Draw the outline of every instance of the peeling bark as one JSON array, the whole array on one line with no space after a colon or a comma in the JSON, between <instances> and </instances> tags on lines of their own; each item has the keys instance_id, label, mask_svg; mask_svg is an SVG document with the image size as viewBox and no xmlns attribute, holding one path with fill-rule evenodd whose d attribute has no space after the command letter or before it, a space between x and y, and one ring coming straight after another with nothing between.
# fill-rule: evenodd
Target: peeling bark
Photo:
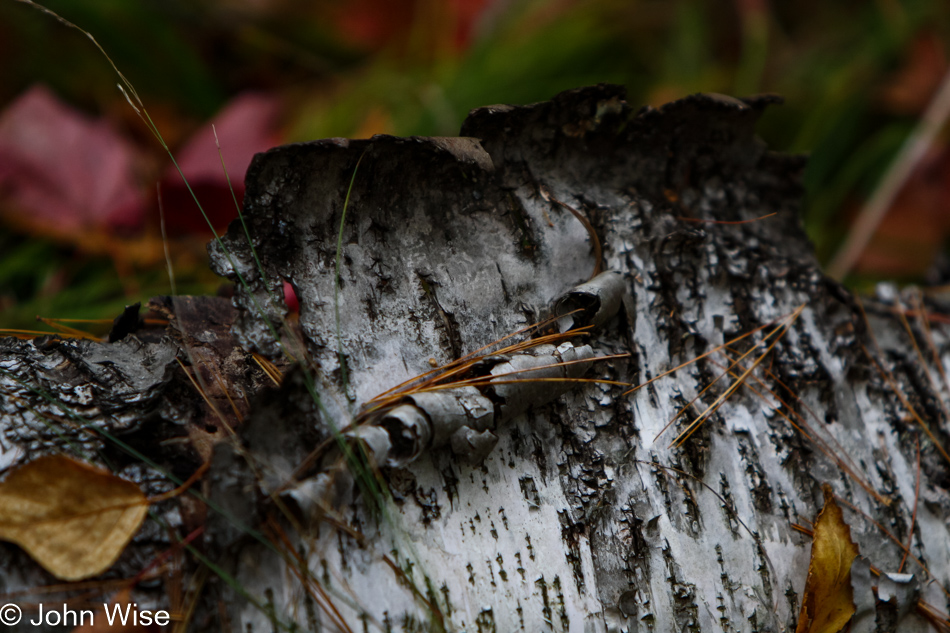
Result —
<instances>
[{"instance_id":1,"label":"peeling bark","mask_svg":"<svg viewBox=\"0 0 950 633\"><path fill-rule=\"evenodd\" d=\"M205 491L225 512L208 519L207 549L243 588L244 598L217 584L195 615L196 630L271 631L295 622L305 630L337 631L335 608L353 631L794 631L808 564L809 540L791 527L814 519L822 504L822 483L906 542L913 530L912 551L930 570L908 563L927 601L945 611L948 601L937 585L950 585L948 465L935 442L919 431L893 387L926 418L939 444L946 445L945 386L935 387L892 310L902 297L883 292L864 320L851 295L821 274L798 219L803 158L772 153L753 135L756 119L774 99L695 96L655 109L629 110L620 87L600 86L568 92L531 107L495 106L472 111L458 139L376 137L361 141L332 139L277 148L256 157L248 173L245 214L262 273L238 223L211 252L214 270L236 281L234 335L244 348L280 358L271 325L282 321L281 284L290 281L300 301L299 331L314 373L289 372L280 390L259 393L239 430L240 444L217 442ZM496 424L457 422L479 434L490 427L498 442L475 464L461 463L451 442L420 441L400 468L383 468L390 494L380 514L342 467L327 475L333 450L309 465L306 456L358 416L362 405L404 381L552 315L566 331L580 320L598 328L578 342L598 356L630 355L596 362L586 376L639 385L740 335L781 319L804 307L752 379L735 393L683 444L670 447L672 439L728 388L716 383L665 433L667 423L722 372L725 355L711 355L626 396L623 385L580 383L555 400L519 394L519 411ZM347 431L380 455L394 428L422 429L450 405L408 398L397 422ZM924 631L926 626L899 598L913 593L892 577L883 591L898 597L858 623L861 631ZM903 552L867 520L845 511L854 538L872 566L897 573ZM258 529L269 515L276 518L320 591L307 592L293 565L238 525ZM161 341L144 400L165 398L172 382L166 371L183 342ZM629 298L607 318L597 316L611 294L582 284L601 267ZM22 449L23 440L9 431L24 414L5 399L4 437ZM831 447L831 457L790 425L797 414ZM4 357L38 358L43 344L5 344ZM914 500L917 437L921 446L920 499L915 527L910 521ZM876 369L873 334L883 350L878 361L894 374L893 385ZM950 341L935 328L934 345L945 363ZM766 327L735 346L743 351L766 337ZM601 263L591 233L568 208L585 216L601 244ZM135 333L111 345L119 353L138 339ZM293 526L276 508L283 503L296 519ZM228 594L226 619L214 600ZM175 418L160 406L156 421Z\"/></svg>"}]
</instances>

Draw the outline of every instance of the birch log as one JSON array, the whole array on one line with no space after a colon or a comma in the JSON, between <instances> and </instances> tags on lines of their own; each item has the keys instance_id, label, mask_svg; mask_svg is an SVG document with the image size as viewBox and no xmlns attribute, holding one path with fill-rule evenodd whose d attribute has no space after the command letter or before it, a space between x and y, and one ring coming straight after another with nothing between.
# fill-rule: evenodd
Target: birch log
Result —
<instances>
[{"instance_id":1,"label":"birch log","mask_svg":"<svg viewBox=\"0 0 950 633\"><path fill-rule=\"evenodd\" d=\"M286 279L301 300L300 323L307 346L321 373L318 391L330 418L350 420L360 404L401 382L498 339L543 317L552 300L588 278L597 265L591 237L567 206L588 218L603 245L603 268L620 272L634 303L589 339L597 355L631 354L596 364L590 375L638 385L737 337L805 308L770 354L759 385L750 378L679 448L670 441L735 379L712 383L728 357L717 353L628 396L620 386L582 384L551 405L533 407L498 431L499 443L479 466L462 465L449 449L435 450L391 477L392 497L386 520L371 519L357 500L343 513L367 538L359 543L329 528L299 542L352 628L395 630L528 631L777 631L794 629L808 562L809 541L791 528L818 515L823 482L906 542L915 495L915 437L921 436L922 480L912 551L933 574L914 567L928 600L946 609L939 585L949 581L946 468L934 443L915 429L899 399L861 350L873 346L851 297L819 271L799 221L801 157L771 153L754 135L755 120L774 99L695 96L665 106L631 111L618 87L600 86L561 94L549 102L523 107L497 106L473 110L458 139L375 137L368 141L328 140L279 148L256 158L249 174L246 204L253 240L274 294ZM273 341L254 306L266 304L266 291L243 235L234 225L225 240L233 265L213 246L214 269L233 278L236 268L250 279L253 293L237 292L243 343L273 353ZM896 380L927 413L937 440L945 440L939 397L913 358L893 316L883 312L870 319L889 350L905 359ZM314 629L325 613L305 616L299 589L275 561L265 567L245 550L235 573L252 592L273 597L280 613ZM897 571L903 552L867 520L851 512L847 517L862 551L880 570ZM262 613L245 606L232 616L255 631L270 627ZM795 430L786 418L798 413L829 448ZM901 630L924 630L912 613L900 621ZM689 413L663 432L671 418L698 395ZM398 575L382 561L388 553L402 569ZM342 236L339 275L336 268L337 234Z\"/></svg>"},{"instance_id":2,"label":"birch log","mask_svg":"<svg viewBox=\"0 0 950 633\"><path fill-rule=\"evenodd\" d=\"M822 504L822 483L866 516L845 507L845 517L866 561L882 572L913 573L873 581L885 602L874 603L868 564L854 574L859 614L852 631L925 631L928 625L914 612L915 592L940 611L949 608L942 587L950 586L950 464L941 456L947 443L946 386L932 361L946 362L950 344L943 329L912 317L941 308L882 287L863 315L853 297L819 270L799 218L803 157L771 153L753 133L756 120L776 99L697 95L657 108L630 109L620 87L603 85L560 94L547 103L475 109L456 138L331 139L276 148L256 157L248 173L245 213L250 242L239 222L211 250L213 269L236 282L234 336L242 348L279 359L283 349L304 357L288 335L280 346L273 335L286 315L276 297L288 281L300 299L299 335L311 370L289 370L280 389L259 394L239 429L240 443L217 441L205 491L210 499L204 547L230 581L212 580L192 618L194 630L269 631L794 631L808 567L810 540L792 527L814 521ZM577 291L598 270L615 271L625 298L579 342L601 357L584 376L614 383L580 382L556 399L518 402L523 411L493 428L497 441L474 464L460 458L450 442L431 442L402 468L384 468L386 495L362 489L342 471L328 478L326 455L340 449L333 436L360 415L361 407L384 391L550 316L565 330L564 302L595 313L599 295ZM725 402L683 442L673 442L703 410L721 399ZM747 334L732 346L739 354L754 350L730 376L715 380L737 356L717 346ZM28 415L6 404L4 424ZM307 460L317 446L329 446L322 461ZM393 441L392 426L382 425L377 440ZM780 322L789 325L782 336L768 334ZM907 331L896 312L911 313ZM897 543L911 543L909 560Z\"/></svg>"}]
</instances>

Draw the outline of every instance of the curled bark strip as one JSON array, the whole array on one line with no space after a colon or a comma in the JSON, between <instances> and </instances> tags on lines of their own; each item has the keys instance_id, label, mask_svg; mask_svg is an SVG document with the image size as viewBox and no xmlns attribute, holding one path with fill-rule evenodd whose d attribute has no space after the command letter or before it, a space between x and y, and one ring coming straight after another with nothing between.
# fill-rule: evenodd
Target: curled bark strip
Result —
<instances>
[{"instance_id":1,"label":"curled bark strip","mask_svg":"<svg viewBox=\"0 0 950 633\"><path fill-rule=\"evenodd\" d=\"M450 439L453 452L464 462L474 465L481 463L494 448L498 441L498 437L490 430L478 432L468 427L461 427Z\"/></svg>"},{"instance_id":2,"label":"curled bark strip","mask_svg":"<svg viewBox=\"0 0 950 633\"><path fill-rule=\"evenodd\" d=\"M593 350L589 345L576 346L569 341L558 346L542 344L523 353L494 358L497 363L480 386L465 386L413 393L406 396L403 402L385 412L374 422L356 428L346 433L347 438L362 441L380 465L391 467L404 467L417 459L425 450L449 444L457 455L472 462L479 462L491 451L498 439L492 432L499 425L535 406L545 405L573 387L571 379L579 378L592 366Z\"/></svg>"},{"instance_id":3,"label":"curled bark strip","mask_svg":"<svg viewBox=\"0 0 950 633\"><path fill-rule=\"evenodd\" d=\"M506 421L534 406L547 403L569 390L573 385L569 379L581 377L591 366L593 362L574 362L592 359L595 354L589 345L576 346L567 341L559 346L541 345L523 354L512 355L508 361L495 366L490 372L494 377L492 385L494 392L503 402L500 407L500 422Z\"/></svg>"},{"instance_id":4,"label":"curled bark strip","mask_svg":"<svg viewBox=\"0 0 950 633\"><path fill-rule=\"evenodd\" d=\"M606 271L596 276L589 281L575 287L560 297L555 303L555 310L559 331L564 332L587 326L599 327L616 315L622 304L632 301L622 275L615 271Z\"/></svg>"},{"instance_id":5,"label":"curled bark strip","mask_svg":"<svg viewBox=\"0 0 950 633\"><path fill-rule=\"evenodd\" d=\"M432 445L437 447L445 444L461 427L469 428L480 432L494 427L494 404L475 387L460 387L446 390L416 393L406 398L425 412L432 424Z\"/></svg>"},{"instance_id":6,"label":"curled bark strip","mask_svg":"<svg viewBox=\"0 0 950 633\"><path fill-rule=\"evenodd\" d=\"M406 459L404 455L399 456L393 451L394 443L392 436L393 431L376 425L364 425L353 429L343 435L349 440L356 440L363 443L367 451L372 454L379 465L402 466L412 461L416 457L411 455ZM401 430L409 433L414 427L411 418ZM331 453L335 461L339 454ZM403 448L406 443L402 443Z\"/></svg>"},{"instance_id":7,"label":"curled bark strip","mask_svg":"<svg viewBox=\"0 0 950 633\"><path fill-rule=\"evenodd\" d=\"M409 404L405 404L396 407L385 414L377 426L386 430L391 441L391 445L385 465L401 467L416 460L429 445L432 437L432 426L428 417L416 406Z\"/></svg>"},{"instance_id":8,"label":"curled bark strip","mask_svg":"<svg viewBox=\"0 0 950 633\"><path fill-rule=\"evenodd\" d=\"M361 439L380 464L389 467L403 467L416 460L423 452L431 447L440 447L452 441L453 448L459 443L453 437L462 429L479 433L495 427L495 405L475 387L459 387L445 390L415 393L406 397L405 402L385 412L374 424L361 426L348 433L348 437ZM464 433L458 437L469 437Z\"/></svg>"}]
</instances>

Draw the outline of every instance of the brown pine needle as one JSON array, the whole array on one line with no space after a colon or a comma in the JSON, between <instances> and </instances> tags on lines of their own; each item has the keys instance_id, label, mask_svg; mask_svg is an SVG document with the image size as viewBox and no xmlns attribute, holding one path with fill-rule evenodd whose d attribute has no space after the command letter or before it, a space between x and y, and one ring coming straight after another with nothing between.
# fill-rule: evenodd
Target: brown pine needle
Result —
<instances>
[{"instance_id":1,"label":"brown pine needle","mask_svg":"<svg viewBox=\"0 0 950 633\"><path fill-rule=\"evenodd\" d=\"M6 601L27 596L43 596L61 593L71 593L77 591L89 591L86 595L93 596L121 589L129 586L135 582L135 578L120 578L112 580L93 580L81 582L75 582L33 587L0 593L0 600Z\"/></svg>"},{"instance_id":2,"label":"brown pine needle","mask_svg":"<svg viewBox=\"0 0 950 633\"><path fill-rule=\"evenodd\" d=\"M805 535L813 539L814 534L813 530L805 526L795 523L790 524L790 526L793 530Z\"/></svg>"},{"instance_id":3,"label":"brown pine needle","mask_svg":"<svg viewBox=\"0 0 950 633\"><path fill-rule=\"evenodd\" d=\"M932 322L943 324L950 324L950 315L942 314L924 310L915 310L912 309L903 311L907 316L917 318L924 318Z\"/></svg>"},{"instance_id":4,"label":"brown pine needle","mask_svg":"<svg viewBox=\"0 0 950 633\"><path fill-rule=\"evenodd\" d=\"M256 352L252 352L252 357L266 375L275 385L279 387L281 383L282 375L279 369L269 360Z\"/></svg>"},{"instance_id":5,"label":"brown pine needle","mask_svg":"<svg viewBox=\"0 0 950 633\"><path fill-rule=\"evenodd\" d=\"M914 528L916 524L920 489L921 473L921 458L919 437L916 438L916 462L915 493L913 510L906 548L897 573L901 573L913 543L914 532Z\"/></svg>"},{"instance_id":6,"label":"brown pine needle","mask_svg":"<svg viewBox=\"0 0 950 633\"><path fill-rule=\"evenodd\" d=\"M898 398L901 403L927 435L937 449L948 463L950 463L950 456L937 439L933 433L900 389L893 377L870 353L871 352L861 343L862 349L868 359L875 367Z\"/></svg>"},{"instance_id":7,"label":"brown pine needle","mask_svg":"<svg viewBox=\"0 0 950 633\"><path fill-rule=\"evenodd\" d=\"M919 366L925 375L935 395L946 420L950 419L950 415L944 402L940 396L940 392L927 365L926 360L918 344L916 336L913 331L903 310L895 310L910 340L919 361ZM938 360L938 367L941 365Z\"/></svg>"},{"instance_id":8,"label":"brown pine needle","mask_svg":"<svg viewBox=\"0 0 950 633\"><path fill-rule=\"evenodd\" d=\"M890 505L891 500L878 493L869 482L859 475L857 466L847 458L847 453L842 450L846 458L841 458L810 426L804 418L796 412L773 390L764 383L760 377L754 375L750 376L760 387L771 395L780 406L776 407L756 388L747 383L743 385L769 406L782 417L798 432L817 447L821 453L831 460L876 500L884 505ZM782 407L798 418L798 422L792 419ZM729 375L738 380L738 376L731 370ZM802 403L813 417L814 413ZM801 401L793 392L792 394L800 403ZM723 367L715 361L710 361L718 366ZM777 380L768 370L770 377ZM739 353L729 349L730 352ZM739 369L744 369L740 364ZM782 386L791 393L783 384Z\"/></svg>"},{"instance_id":9,"label":"brown pine needle","mask_svg":"<svg viewBox=\"0 0 950 633\"><path fill-rule=\"evenodd\" d=\"M206 461L184 482L181 485L170 491L149 499L149 505L161 502L179 496L185 492L195 483L203 477L210 467L210 461Z\"/></svg>"},{"instance_id":10,"label":"brown pine needle","mask_svg":"<svg viewBox=\"0 0 950 633\"><path fill-rule=\"evenodd\" d=\"M310 573L308 565L291 541L282 526L271 517L268 522L269 532L277 538L277 542L272 542L277 549L282 552L288 567L306 589L308 594L327 615L337 629L349 633L353 633L331 598L318 580Z\"/></svg>"},{"instance_id":11,"label":"brown pine needle","mask_svg":"<svg viewBox=\"0 0 950 633\"><path fill-rule=\"evenodd\" d=\"M489 355L496 355L504 352L500 350L490 353L483 353L496 345L517 335L539 329L554 323L556 317L552 316L537 323L529 325L485 345L461 357L443 365L409 379L381 393L368 402L383 399L394 392L401 392L418 381L424 381L436 377L440 378L445 376L447 372L457 370L464 372L480 359ZM509 349L514 346L509 346L503 349Z\"/></svg>"},{"instance_id":12,"label":"brown pine needle","mask_svg":"<svg viewBox=\"0 0 950 633\"><path fill-rule=\"evenodd\" d=\"M682 408L672 418L656 435L653 439L655 443L673 424L677 420L705 393L710 389L726 375L729 369L727 369L717 376L697 394ZM717 346L705 353L680 366L681 367L690 363L693 363L700 359L715 353L732 344L772 324L770 323L759 327L752 331L735 338L727 342ZM767 333L760 344L754 345L745 353L734 361L732 363L729 367L731 369L753 352L763 343L767 341L778 332L782 329L782 323L779 323L772 331ZM652 380L654 380L680 368L678 367L665 374L661 374ZM682 433L672 442L676 443L680 436L682 438ZM691 423L687 430L693 427ZM643 384L649 384L650 381ZM765 354L769 354L767 350ZM670 444L671 447L674 444ZM693 422L695 425L695 420Z\"/></svg>"},{"instance_id":13,"label":"brown pine needle","mask_svg":"<svg viewBox=\"0 0 950 633\"><path fill-rule=\"evenodd\" d=\"M64 325L60 322L64 320L37 316L36 320L41 322L51 327L64 334L77 338L91 338L98 341L100 337L96 337L89 333L81 330Z\"/></svg>"},{"instance_id":14,"label":"brown pine needle","mask_svg":"<svg viewBox=\"0 0 950 633\"><path fill-rule=\"evenodd\" d=\"M927 312L924 310L922 294L918 293L915 297L916 311L923 328L924 337L932 357L933 363L942 380L945 388L950 389L950 382L944 369L943 364L939 358L939 354L933 339L930 323ZM946 417L946 420L950 421L950 413L943 399L940 395L940 391L935 386L934 390Z\"/></svg>"},{"instance_id":15,"label":"brown pine needle","mask_svg":"<svg viewBox=\"0 0 950 633\"><path fill-rule=\"evenodd\" d=\"M126 587L130 588L148 577L151 570L160 570L168 559L178 554L189 544L204 533L204 526L199 526L183 538L174 535L174 542L165 550L161 552L144 568L139 572L127 583Z\"/></svg>"},{"instance_id":16,"label":"brown pine needle","mask_svg":"<svg viewBox=\"0 0 950 633\"><path fill-rule=\"evenodd\" d=\"M594 250L595 267L588 281L598 275L602 270L602 246L599 237L594 228L586 216L574 208L558 199L546 189L543 185L539 185L539 191L543 199L548 202L553 202L572 213L577 220L583 225L589 236Z\"/></svg>"},{"instance_id":17,"label":"brown pine needle","mask_svg":"<svg viewBox=\"0 0 950 633\"><path fill-rule=\"evenodd\" d=\"M99 324L104 325L113 323L113 319L85 319L63 318L37 317L44 322L69 323L82 323Z\"/></svg>"},{"instance_id":18,"label":"brown pine needle","mask_svg":"<svg viewBox=\"0 0 950 633\"><path fill-rule=\"evenodd\" d=\"M937 608L922 600L918 600L916 607L918 614L929 622L939 631L950 631L950 618L947 614L940 611Z\"/></svg>"},{"instance_id":19,"label":"brown pine needle","mask_svg":"<svg viewBox=\"0 0 950 633\"><path fill-rule=\"evenodd\" d=\"M372 415L396 405L405 397L412 394L453 389L466 386L485 387L498 384L542 382L565 382L596 383L624 387L629 387L630 383L605 379L560 377L496 380L508 376L521 375L531 372L577 364L594 362L604 360L629 357L629 353L568 361L524 369L500 374L480 376L448 382L441 382L445 375L437 377L440 380L431 380L402 391L391 393L385 397L378 396L368 402L363 411L357 416L356 425L365 423ZM460 372L451 372L450 376Z\"/></svg>"},{"instance_id":20,"label":"brown pine needle","mask_svg":"<svg viewBox=\"0 0 950 633\"><path fill-rule=\"evenodd\" d=\"M237 407L231 396L223 379L222 375L216 372L212 375L218 387L222 392L229 403L235 416L236 421L239 423L243 421L243 416ZM233 431L230 425L227 425L227 430L233 434Z\"/></svg>"},{"instance_id":21,"label":"brown pine needle","mask_svg":"<svg viewBox=\"0 0 950 633\"><path fill-rule=\"evenodd\" d=\"M179 364L188 378L202 398L218 418L225 426L229 426L226 419L214 403L210 399L189 371L180 358L176 358L176 360Z\"/></svg>"},{"instance_id":22,"label":"brown pine needle","mask_svg":"<svg viewBox=\"0 0 950 633\"><path fill-rule=\"evenodd\" d=\"M487 378L471 379L471 382L466 381L465 385L472 386L487 386L503 384L533 383L546 382L579 383L603 384L622 387L629 386L629 383L605 379L587 378L555 377L548 377L546 378L534 378L518 379L496 380L492 378ZM440 385L425 390L428 391L448 390L458 387L457 383L448 385ZM516 374L523 372L510 372Z\"/></svg>"},{"instance_id":23,"label":"brown pine needle","mask_svg":"<svg viewBox=\"0 0 950 633\"><path fill-rule=\"evenodd\" d=\"M68 335L62 332L56 332L20 329L0 328L0 336L4 336L8 335L23 340L31 340L38 337L47 336L58 336L68 339L82 339L87 340L100 341L100 338L87 333Z\"/></svg>"},{"instance_id":24,"label":"brown pine needle","mask_svg":"<svg viewBox=\"0 0 950 633\"><path fill-rule=\"evenodd\" d=\"M798 415L802 427L815 436L813 439L818 442L822 442L828 451L827 456L837 462L847 473L851 474L860 470L856 464L852 461L848 453L832 434L830 438L830 444L816 432L816 429L810 426L805 418ZM766 369L765 373L768 378L773 381L791 395L794 399L812 419L820 423L818 429L822 428L821 421L808 404L804 401L776 375L770 369ZM890 504L890 500L880 496L870 488L862 485L867 490L877 499L886 505ZM784 406L791 411L791 407L769 388L770 393ZM732 353L739 354L730 349ZM860 482L860 478L855 479Z\"/></svg>"},{"instance_id":25,"label":"brown pine needle","mask_svg":"<svg viewBox=\"0 0 950 633\"><path fill-rule=\"evenodd\" d=\"M763 216L746 220L732 221L710 220L698 218L678 217L675 219L686 222L719 225L740 225L757 222L777 215L778 212L774 212Z\"/></svg>"},{"instance_id":26,"label":"brown pine needle","mask_svg":"<svg viewBox=\"0 0 950 633\"><path fill-rule=\"evenodd\" d=\"M870 352L862 342L861 347L865 355L878 371L906 409L924 431L947 462L950 463L950 456L915 409L909 402L897 384L890 372L886 370ZM855 297L856 301L866 325L868 333L877 352L880 357L884 356L871 327L862 303L859 298Z\"/></svg>"},{"instance_id":27,"label":"brown pine needle","mask_svg":"<svg viewBox=\"0 0 950 633\"><path fill-rule=\"evenodd\" d=\"M464 374L487 356L513 354L546 343L565 340L573 337L580 331L589 328L581 328L570 332L549 335L507 346L488 354L473 355L494 345L512 335L507 336L444 366L427 372L402 383L380 394L367 402L363 410L358 416L358 420L382 408L390 406L404 397L413 393L418 393L439 384L456 384L446 382L449 378Z\"/></svg>"},{"instance_id":28,"label":"brown pine needle","mask_svg":"<svg viewBox=\"0 0 950 633\"><path fill-rule=\"evenodd\" d=\"M801 304L789 318L786 323L782 323L766 336L765 341L778 331L778 334L762 355L758 357L742 375L735 381L685 429L671 443L668 448L678 448L695 432L710 415L714 414L723 403L744 383L746 379L770 353L802 312L806 304ZM739 362L756 348L752 349L734 362Z\"/></svg>"},{"instance_id":29,"label":"brown pine needle","mask_svg":"<svg viewBox=\"0 0 950 633\"><path fill-rule=\"evenodd\" d=\"M541 328L551 324L555 321L555 317L550 317L536 324L528 326L494 341L462 357L444 365L421 374L383 392L369 401L369 403L388 398L392 393L407 394L416 392L433 383L443 381L452 376L464 373L487 356L512 354L544 344L564 341L589 331L590 327L579 328L568 332L551 334L509 345L489 353L483 352L518 334ZM567 314L572 314L580 310L576 310Z\"/></svg>"},{"instance_id":30,"label":"brown pine needle","mask_svg":"<svg viewBox=\"0 0 950 633\"><path fill-rule=\"evenodd\" d=\"M767 323L711 349L704 353L671 369L666 371L627 391L621 394L625 396L635 392L657 380L658 380L719 351L724 347L740 341L769 326L772 323Z\"/></svg>"},{"instance_id":31,"label":"brown pine needle","mask_svg":"<svg viewBox=\"0 0 950 633\"><path fill-rule=\"evenodd\" d=\"M494 379L509 376L526 374L535 371L547 370L556 367L562 367L599 361L630 357L630 353L619 354L566 361L497 374L491 374L457 381L439 386L454 387L476 383L497 384L502 382ZM577 380L573 378L553 378L526 379L518 382L526 382L548 380ZM629 383L614 381L604 381L608 383L629 386ZM602 382L597 379L586 379L593 382ZM421 389L418 391L425 391L429 389Z\"/></svg>"},{"instance_id":32,"label":"brown pine needle","mask_svg":"<svg viewBox=\"0 0 950 633\"><path fill-rule=\"evenodd\" d=\"M67 318L57 318L43 317L44 321L48 321L60 323L84 323L104 325L108 325L114 323L114 319L89 319ZM142 319L146 325L168 325L169 321L165 319L150 318Z\"/></svg>"}]
</instances>

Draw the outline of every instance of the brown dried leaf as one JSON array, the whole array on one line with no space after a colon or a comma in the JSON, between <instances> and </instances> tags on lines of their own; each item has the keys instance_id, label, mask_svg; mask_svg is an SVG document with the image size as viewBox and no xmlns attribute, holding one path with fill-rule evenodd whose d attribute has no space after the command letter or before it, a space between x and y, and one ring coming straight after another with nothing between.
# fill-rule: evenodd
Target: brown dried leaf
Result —
<instances>
[{"instance_id":1,"label":"brown dried leaf","mask_svg":"<svg viewBox=\"0 0 950 633\"><path fill-rule=\"evenodd\" d=\"M826 502L816 521L809 569L796 633L837 633L842 630L851 618L855 611L851 581L851 566L859 551L850 536L850 529L843 519L841 511L835 502L830 488L826 484L823 488Z\"/></svg>"},{"instance_id":2,"label":"brown dried leaf","mask_svg":"<svg viewBox=\"0 0 950 633\"><path fill-rule=\"evenodd\" d=\"M94 576L106 570L117 558L139 527L148 509L147 499L138 486L102 470L63 456L46 456L28 463L12 471L0 485L0 539L18 544L36 561L56 577L65 580L75 580Z\"/></svg>"}]
</instances>

